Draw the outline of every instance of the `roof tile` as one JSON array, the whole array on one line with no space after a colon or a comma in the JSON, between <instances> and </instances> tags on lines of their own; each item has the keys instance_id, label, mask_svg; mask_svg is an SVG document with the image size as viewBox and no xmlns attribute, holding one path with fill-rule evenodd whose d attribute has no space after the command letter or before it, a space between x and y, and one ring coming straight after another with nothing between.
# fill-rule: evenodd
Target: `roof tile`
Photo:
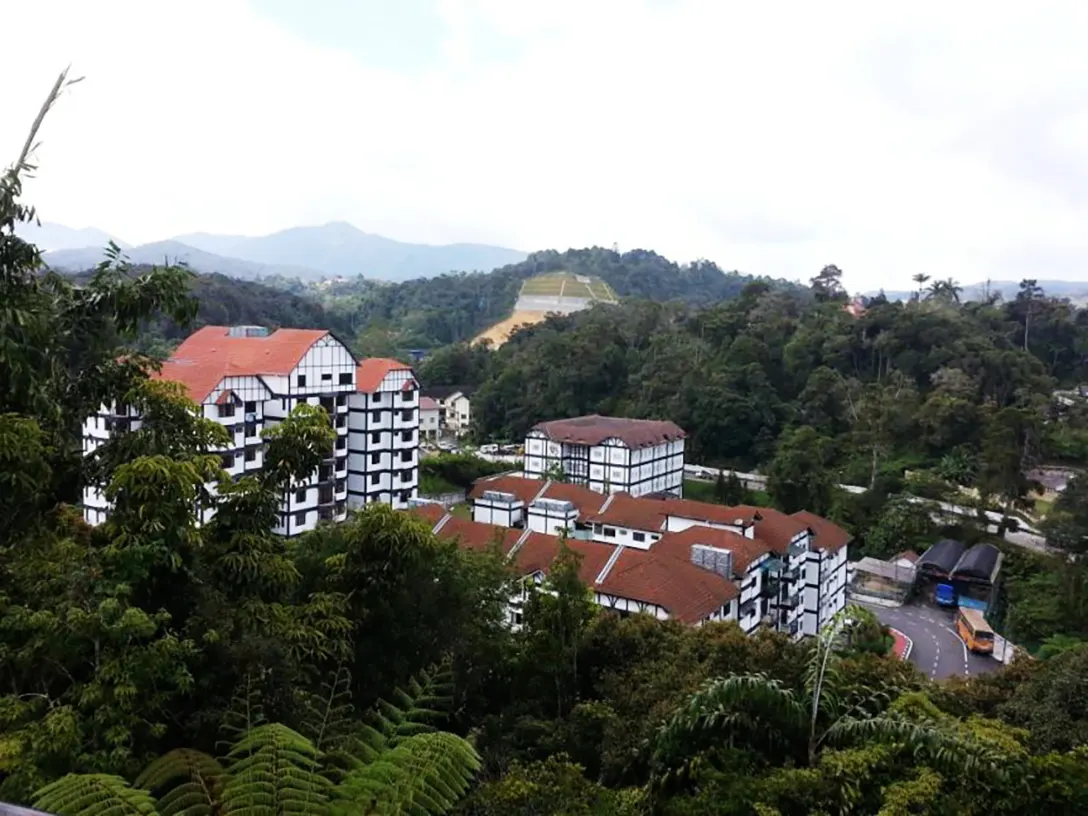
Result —
<instances>
[{"instance_id":1,"label":"roof tile","mask_svg":"<svg viewBox=\"0 0 1088 816\"><path fill-rule=\"evenodd\" d=\"M356 391L362 393L373 393L377 392L385 378L391 371L411 371L411 366L397 360L389 358L365 358L359 364L356 370Z\"/></svg>"},{"instance_id":2,"label":"roof tile","mask_svg":"<svg viewBox=\"0 0 1088 816\"><path fill-rule=\"evenodd\" d=\"M586 416L539 423L532 429L542 432L551 440L582 445L596 445L611 437L621 439L630 449L643 448L685 438L685 432L671 421L607 417L595 414Z\"/></svg>"}]
</instances>

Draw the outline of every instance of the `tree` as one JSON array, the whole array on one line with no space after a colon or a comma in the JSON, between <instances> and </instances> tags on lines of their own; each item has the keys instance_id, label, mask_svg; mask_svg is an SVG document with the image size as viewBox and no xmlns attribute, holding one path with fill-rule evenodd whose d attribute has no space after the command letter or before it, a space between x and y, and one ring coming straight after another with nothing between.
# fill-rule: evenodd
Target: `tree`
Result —
<instances>
[{"instance_id":1,"label":"tree","mask_svg":"<svg viewBox=\"0 0 1088 816\"><path fill-rule=\"evenodd\" d=\"M804 426L783 435L776 454L767 470L767 491L778 506L785 511L791 513L803 509L818 514L826 513L832 503L834 483L828 467L831 458L830 440L820 436L811 428Z\"/></svg>"},{"instance_id":2,"label":"tree","mask_svg":"<svg viewBox=\"0 0 1088 816\"><path fill-rule=\"evenodd\" d=\"M1042 299L1044 295L1042 288L1037 285L1037 279L1024 279L1020 283L1015 303L1022 308L1024 318L1023 347L1024 351L1029 351L1029 340L1032 319L1034 314L1036 302Z\"/></svg>"},{"instance_id":3,"label":"tree","mask_svg":"<svg viewBox=\"0 0 1088 816\"><path fill-rule=\"evenodd\" d=\"M918 290L915 296L915 300L920 300L926 284L930 279L930 275L920 272L913 275L912 279L918 286Z\"/></svg>"},{"instance_id":4,"label":"tree","mask_svg":"<svg viewBox=\"0 0 1088 816\"><path fill-rule=\"evenodd\" d=\"M659 798L685 785L700 764L712 759L718 746L729 749L756 750L778 766L795 762L802 766L817 767L825 750L832 746L862 746L889 742L941 769L968 769L981 762L995 775L1000 776L1003 756L990 746L932 722L886 711L888 701L880 689L853 689L853 694L845 694L848 682L841 670L840 643L849 629L849 609L821 633L810 651L803 689L799 693L762 674L738 674L710 681L674 712L655 738L653 748L651 788Z\"/></svg>"},{"instance_id":5,"label":"tree","mask_svg":"<svg viewBox=\"0 0 1088 816\"><path fill-rule=\"evenodd\" d=\"M827 265L815 276L809 282L816 297L817 301L822 302L836 301L845 299L846 293L842 285L842 272L836 265Z\"/></svg>"},{"instance_id":6,"label":"tree","mask_svg":"<svg viewBox=\"0 0 1088 816\"><path fill-rule=\"evenodd\" d=\"M748 503L748 491L735 471L730 471L727 478L724 470L719 470L715 485L714 494L716 502L729 506L741 505Z\"/></svg>"}]
</instances>

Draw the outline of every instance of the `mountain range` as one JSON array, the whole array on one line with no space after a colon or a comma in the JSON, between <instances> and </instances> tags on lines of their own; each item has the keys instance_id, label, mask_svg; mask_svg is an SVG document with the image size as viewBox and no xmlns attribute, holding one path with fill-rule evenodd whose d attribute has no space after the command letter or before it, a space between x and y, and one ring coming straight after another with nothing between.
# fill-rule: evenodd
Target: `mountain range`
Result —
<instances>
[{"instance_id":1,"label":"mountain range","mask_svg":"<svg viewBox=\"0 0 1088 816\"><path fill-rule=\"evenodd\" d=\"M93 267L103 259L103 248L111 240L120 245L132 263L160 264L165 261L186 263L195 271L249 279L277 276L307 280L363 276L371 279L395 282L430 277L453 271L487 271L526 259L526 253L502 247L479 244L428 245L407 243L367 233L343 221L316 226L295 227L259 237L194 233L155 242L133 246L97 228L76 229L45 222L40 225L21 225L18 234L45 250L44 259L51 268L67 271L82 271Z\"/></svg>"}]
</instances>

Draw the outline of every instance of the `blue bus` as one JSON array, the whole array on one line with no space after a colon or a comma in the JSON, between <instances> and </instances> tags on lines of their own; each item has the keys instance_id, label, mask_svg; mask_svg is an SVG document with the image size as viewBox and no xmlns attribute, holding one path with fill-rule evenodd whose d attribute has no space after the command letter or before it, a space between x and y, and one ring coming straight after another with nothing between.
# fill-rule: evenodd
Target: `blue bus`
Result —
<instances>
[{"instance_id":1,"label":"blue bus","mask_svg":"<svg viewBox=\"0 0 1088 816\"><path fill-rule=\"evenodd\" d=\"M952 584L944 583L937 585L935 592L935 600L938 605L946 607L953 607L957 606L957 599L955 589Z\"/></svg>"}]
</instances>

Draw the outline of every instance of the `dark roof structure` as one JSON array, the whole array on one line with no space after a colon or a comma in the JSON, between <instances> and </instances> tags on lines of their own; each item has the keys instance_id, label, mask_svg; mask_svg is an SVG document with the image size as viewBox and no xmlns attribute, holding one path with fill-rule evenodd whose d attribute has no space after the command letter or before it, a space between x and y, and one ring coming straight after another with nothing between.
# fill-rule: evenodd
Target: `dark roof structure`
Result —
<instances>
[{"instance_id":1,"label":"dark roof structure","mask_svg":"<svg viewBox=\"0 0 1088 816\"><path fill-rule=\"evenodd\" d=\"M927 550L917 561L916 567L919 572L933 576L942 577L949 577L956 567L965 551L965 543L949 539L939 541Z\"/></svg>"},{"instance_id":2,"label":"dark roof structure","mask_svg":"<svg viewBox=\"0 0 1088 816\"><path fill-rule=\"evenodd\" d=\"M968 549L963 553L951 573L952 577L958 580L963 580L990 583L994 581L1000 560L1000 550L992 544L983 542L975 545Z\"/></svg>"},{"instance_id":3,"label":"dark roof structure","mask_svg":"<svg viewBox=\"0 0 1088 816\"><path fill-rule=\"evenodd\" d=\"M443 400L451 396L456 393L460 393L469 398L474 392L475 388L471 386L459 385L453 386L433 386L422 388L420 391L421 396L427 397L438 400Z\"/></svg>"},{"instance_id":4,"label":"dark roof structure","mask_svg":"<svg viewBox=\"0 0 1088 816\"><path fill-rule=\"evenodd\" d=\"M532 429L541 432L554 441L587 446L599 445L607 439L619 439L632 449L643 448L685 438L687 434L672 421L607 417L595 414L579 417L539 423Z\"/></svg>"}]
</instances>

